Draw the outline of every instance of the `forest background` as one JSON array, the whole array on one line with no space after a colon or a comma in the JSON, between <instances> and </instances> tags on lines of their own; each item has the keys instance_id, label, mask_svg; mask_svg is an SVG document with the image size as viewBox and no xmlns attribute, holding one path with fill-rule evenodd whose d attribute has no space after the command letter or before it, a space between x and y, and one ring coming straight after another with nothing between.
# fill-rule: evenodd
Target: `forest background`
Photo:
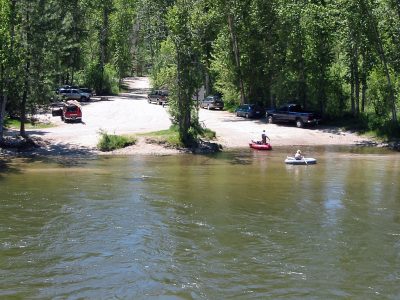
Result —
<instances>
[{"instance_id":1,"label":"forest background","mask_svg":"<svg viewBox=\"0 0 400 300\"><path fill-rule=\"evenodd\" d=\"M57 88L63 85L78 85L92 88L99 94L119 93L123 77L134 75L151 75L153 88L165 88L170 91L171 115L178 126L181 140L188 145L196 132L198 123L193 112L193 96L202 85L208 94L222 94L228 109L243 103L257 103L266 107L274 107L289 101L302 104L305 108L319 111L326 120L349 120L361 130L373 130L379 135L395 137L400 135L398 109L400 94L400 2L396 0L338 0L332 1L286 0L34 0L0 0L0 141L3 137L3 125L9 115L17 116L23 121L41 105L49 104ZM24 122L21 122L20 134L25 135Z\"/></svg>"}]
</instances>

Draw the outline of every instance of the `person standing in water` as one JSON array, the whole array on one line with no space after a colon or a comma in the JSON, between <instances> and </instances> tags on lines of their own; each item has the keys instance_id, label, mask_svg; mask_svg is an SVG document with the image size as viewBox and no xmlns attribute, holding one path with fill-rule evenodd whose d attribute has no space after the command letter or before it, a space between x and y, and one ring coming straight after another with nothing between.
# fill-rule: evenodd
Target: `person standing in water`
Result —
<instances>
[{"instance_id":1,"label":"person standing in water","mask_svg":"<svg viewBox=\"0 0 400 300\"><path fill-rule=\"evenodd\" d=\"M267 142L267 137L270 142L270 139L266 134L265 130L264 129L261 135L262 144L266 144Z\"/></svg>"}]
</instances>

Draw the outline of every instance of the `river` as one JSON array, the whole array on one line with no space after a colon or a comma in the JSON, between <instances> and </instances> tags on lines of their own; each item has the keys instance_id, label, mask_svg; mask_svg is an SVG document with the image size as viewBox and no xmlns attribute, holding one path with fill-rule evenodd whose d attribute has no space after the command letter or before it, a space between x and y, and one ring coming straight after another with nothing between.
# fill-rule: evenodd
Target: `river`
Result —
<instances>
[{"instance_id":1,"label":"river","mask_svg":"<svg viewBox=\"0 0 400 300\"><path fill-rule=\"evenodd\" d=\"M269 152L262 152L245 149L207 156L197 155L107 157L64 157L40 159L16 159L0 162L0 298L9 299L337 299L398 299L400 292L400 155L383 149L332 146L303 148L301 152L318 159L317 165L303 166L284 165L283 160L293 149L282 147Z\"/></svg>"}]
</instances>

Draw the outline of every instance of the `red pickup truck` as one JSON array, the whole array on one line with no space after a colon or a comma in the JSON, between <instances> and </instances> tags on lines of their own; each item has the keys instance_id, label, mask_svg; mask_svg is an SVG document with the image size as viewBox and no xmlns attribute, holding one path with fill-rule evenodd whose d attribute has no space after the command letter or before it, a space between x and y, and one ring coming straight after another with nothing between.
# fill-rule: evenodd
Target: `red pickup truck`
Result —
<instances>
[{"instance_id":1,"label":"red pickup truck","mask_svg":"<svg viewBox=\"0 0 400 300\"><path fill-rule=\"evenodd\" d=\"M65 122L72 121L76 121L81 122L82 120L82 111L81 106L78 101L70 100L68 102L62 103L58 106L52 108L52 115L55 116L61 116L61 119Z\"/></svg>"}]
</instances>

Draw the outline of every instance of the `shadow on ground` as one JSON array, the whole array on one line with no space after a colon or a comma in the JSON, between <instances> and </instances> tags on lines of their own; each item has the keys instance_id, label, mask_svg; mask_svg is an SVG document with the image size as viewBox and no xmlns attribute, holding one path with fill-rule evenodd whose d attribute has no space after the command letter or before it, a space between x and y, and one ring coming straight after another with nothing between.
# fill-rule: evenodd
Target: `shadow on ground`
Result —
<instances>
[{"instance_id":1,"label":"shadow on ground","mask_svg":"<svg viewBox=\"0 0 400 300\"><path fill-rule=\"evenodd\" d=\"M45 135L46 132L42 131L29 131L30 136L25 139L19 136L13 131L8 131L0 147L0 157L8 158L11 157L29 157L52 156L87 156L96 154L96 149L76 145L68 143L57 143L55 144L48 140L43 139L41 136Z\"/></svg>"}]
</instances>

